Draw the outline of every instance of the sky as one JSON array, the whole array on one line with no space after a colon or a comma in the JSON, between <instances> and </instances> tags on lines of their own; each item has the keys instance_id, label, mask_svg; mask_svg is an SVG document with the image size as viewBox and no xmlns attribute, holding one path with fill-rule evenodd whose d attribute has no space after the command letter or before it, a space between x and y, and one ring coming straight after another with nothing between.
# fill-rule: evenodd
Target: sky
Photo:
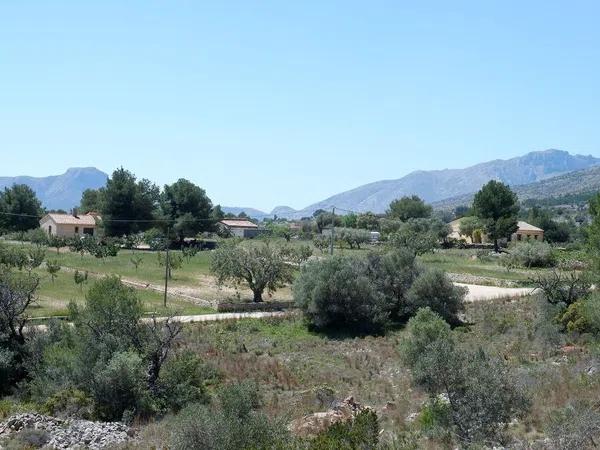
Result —
<instances>
[{"instance_id":1,"label":"sky","mask_svg":"<svg viewBox=\"0 0 600 450\"><path fill-rule=\"evenodd\" d=\"M250 206L269 211L278 204L301 208L339 192L378 180L398 178L412 171L464 167L487 160L512 157L551 147L600 157L600 26L600 2L560 1L419 1L225 1L42 1L8 0L0 2L0 176L62 174L67 168L94 166L109 173L120 165L161 185L185 177L204 188L214 203L230 206Z\"/></svg>"}]
</instances>

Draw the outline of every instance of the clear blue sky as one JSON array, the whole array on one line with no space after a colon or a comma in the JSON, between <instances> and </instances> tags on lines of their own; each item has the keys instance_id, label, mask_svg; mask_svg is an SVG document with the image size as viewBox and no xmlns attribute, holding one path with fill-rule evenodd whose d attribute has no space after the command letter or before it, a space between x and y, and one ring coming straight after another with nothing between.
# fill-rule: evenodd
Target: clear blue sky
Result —
<instances>
[{"instance_id":1,"label":"clear blue sky","mask_svg":"<svg viewBox=\"0 0 600 450\"><path fill-rule=\"evenodd\" d=\"M8 0L0 3L0 175L45 175L61 173L71 166L95 166L108 172L121 165L162 185L184 176L205 188L213 201L230 206L252 206L268 210L279 203L299 208L330 195L375 180L400 177L413 170L461 167L490 159L506 158L551 147L600 156L600 7L598 2L510 1L437 2L269 1L46 1Z\"/></svg>"}]
</instances>

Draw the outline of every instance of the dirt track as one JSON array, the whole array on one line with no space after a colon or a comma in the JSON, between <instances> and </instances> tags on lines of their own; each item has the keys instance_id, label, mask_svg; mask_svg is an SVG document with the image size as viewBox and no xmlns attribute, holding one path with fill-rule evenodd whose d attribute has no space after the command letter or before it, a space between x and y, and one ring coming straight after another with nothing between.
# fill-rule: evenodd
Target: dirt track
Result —
<instances>
[{"instance_id":1,"label":"dirt track","mask_svg":"<svg viewBox=\"0 0 600 450\"><path fill-rule=\"evenodd\" d=\"M536 290L532 288L511 288L491 286L475 285L471 284L455 283L458 286L466 287L468 290L465 300L468 302L488 300L506 297L515 298L524 296L532 293Z\"/></svg>"}]
</instances>

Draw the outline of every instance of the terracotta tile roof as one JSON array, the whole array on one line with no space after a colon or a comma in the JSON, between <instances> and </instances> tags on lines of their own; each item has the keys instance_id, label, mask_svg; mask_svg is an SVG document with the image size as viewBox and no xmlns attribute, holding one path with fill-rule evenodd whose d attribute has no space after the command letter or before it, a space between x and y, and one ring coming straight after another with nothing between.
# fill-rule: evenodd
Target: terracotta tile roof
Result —
<instances>
[{"instance_id":1,"label":"terracotta tile roof","mask_svg":"<svg viewBox=\"0 0 600 450\"><path fill-rule=\"evenodd\" d=\"M228 227L241 228L258 228L258 225L257 225L252 222L248 220L247 220L225 219L220 221L220 223Z\"/></svg>"},{"instance_id":2,"label":"terracotta tile roof","mask_svg":"<svg viewBox=\"0 0 600 450\"><path fill-rule=\"evenodd\" d=\"M68 225L95 226L96 222L94 216L90 215L81 215L77 217L69 214L64 214L50 213L42 218L40 222L44 222L48 218L52 220L57 224Z\"/></svg>"}]
</instances>

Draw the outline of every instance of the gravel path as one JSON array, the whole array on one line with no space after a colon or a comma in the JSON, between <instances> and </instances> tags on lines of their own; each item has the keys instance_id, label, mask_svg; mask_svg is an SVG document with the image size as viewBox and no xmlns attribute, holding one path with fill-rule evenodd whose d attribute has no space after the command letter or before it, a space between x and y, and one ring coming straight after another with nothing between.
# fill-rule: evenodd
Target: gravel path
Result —
<instances>
[{"instance_id":1,"label":"gravel path","mask_svg":"<svg viewBox=\"0 0 600 450\"><path fill-rule=\"evenodd\" d=\"M458 286L466 287L468 290L465 300L468 302L490 300L505 297L516 298L529 295L535 292L535 289L531 288L514 288L478 285L471 284L455 283Z\"/></svg>"}]
</instances>

